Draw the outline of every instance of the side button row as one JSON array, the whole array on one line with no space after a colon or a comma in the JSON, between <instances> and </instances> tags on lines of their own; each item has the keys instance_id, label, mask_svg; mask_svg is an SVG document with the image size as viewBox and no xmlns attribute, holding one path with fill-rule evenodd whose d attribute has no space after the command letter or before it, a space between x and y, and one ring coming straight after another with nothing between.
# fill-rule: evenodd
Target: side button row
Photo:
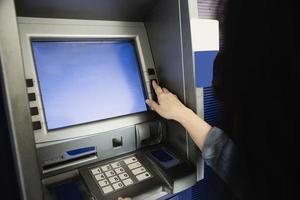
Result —
<instances>
[{"instance_id":1,"label":"side button row","mask_svg":"<svg viewBox=\"0 0 300 200\"><path fill-rule=\"evenodd\" d=\"M38 130L42 128L41 123L40 121L33 121L32 123L33 131ZM34 116L39 115L39 111L37 107L30 107L30 112L31 116ZM33 92L29 93L28 94L28 100L31 101L36 101L36 94ZM34 86L34 84L33 79L26 79L26 84L27 88L30 88Z\"/></svg>"}]
</instances>

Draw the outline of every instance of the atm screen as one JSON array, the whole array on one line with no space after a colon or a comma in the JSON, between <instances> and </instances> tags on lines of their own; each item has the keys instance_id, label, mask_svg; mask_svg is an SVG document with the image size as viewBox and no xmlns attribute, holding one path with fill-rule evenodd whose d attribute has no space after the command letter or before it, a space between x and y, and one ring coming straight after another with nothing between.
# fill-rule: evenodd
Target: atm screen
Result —
<instances>
[{"instance_id":1,"label":"atm screen","mask_svg":"<svg viewBox=\"0 0 300 200\"><path fill-rule=\"evenodd\" d=\"M145 96L144 89L134 42L132 41L106 40L104 41L32 41L32 46L35 64L39 82L40 92L48 131L49 130L91 122L141 112L146 111Z\"/></svg>"}]
</instances>

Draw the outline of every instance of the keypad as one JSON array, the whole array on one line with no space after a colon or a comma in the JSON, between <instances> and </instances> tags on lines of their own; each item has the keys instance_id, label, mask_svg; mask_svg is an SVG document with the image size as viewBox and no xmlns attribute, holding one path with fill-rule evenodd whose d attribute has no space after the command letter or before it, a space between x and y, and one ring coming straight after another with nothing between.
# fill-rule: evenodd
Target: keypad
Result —
<instances>
[{"instance_id":1,"label":"keypad","mask_svg":"<svg viewBox=\"0 0 300 200\"><path fill-rule=\"evenodd\" d=\"M119 190L147 179L153 177L150 173L135 156L132 156L127 158L119 160L120 161L110 163L103 165L97 166L90 169L90 173L94 178L98 186L104 194L107 194Z\"/></svg>"}]
</instances>

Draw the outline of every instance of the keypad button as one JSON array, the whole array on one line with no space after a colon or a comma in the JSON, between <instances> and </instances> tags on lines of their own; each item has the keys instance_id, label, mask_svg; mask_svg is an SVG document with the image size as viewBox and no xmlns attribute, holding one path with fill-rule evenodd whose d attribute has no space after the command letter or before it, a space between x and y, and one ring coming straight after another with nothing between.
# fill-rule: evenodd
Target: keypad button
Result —
<instances>
[{"instance_id":1,"label":"keypad button","mask_svg":"<svg viewBox=\"0 0 300 200\"><path fill-rule=\"evenodd\" d=\"M142 173L146 171L144 167L142 167L132 170L132 173L135 175Z\"/></svg>"},{"instance_id":2,"label":"keypad button","mask_svg":"<svg viewBox=\"0 0 300 200\"><path fill-rule=\"evenodd\" d=\"M125 171L121 166L120 168L116 168L115 171L118 175L119 174L125 172Z\"/></svg>"},{"instance_id":3,"label":"keypad button","mask_svg":"<svg viewBox=\"0 0 300 200\"><path fill-rule=\"evenodd\" d=\"M104 174L98 174L96 175L95 176L95 177L97 181L101 180L105 178Z\"/></svg>"},{"instance_id":4,"label":"keypad button","mask_svg":"<svg viewBox=\"0 0 300 200\"><path fill-rule=\"evenodd\" d=\"M112 184L113 183L120 181L120 179L116 176L109 178L109 180Z\"/></svg>"},{"instance_id":5,"label":"keypad button","mask_svg":"<svg viewBox=\"0 0 300 200\"><path fill-rule=\"evenodd\" d=\"M103 172L110 170L111 170L111 166L109 165L103 165L105 166L101 166L102 171L105 171Z\"/></svg>"},{"instance_id":6,"label":"keypad button","mask_svg":"<svg viewBox=\"0 0 300 200\"><path fill-rule=\"evenodd\" d=\"M112 168L116 168L121 167L121 164L118 162L113 163L111 164Z\"/></svg>"},{"instance_id":7,"label":"keypad button","mask_svg":"<svg viewBox=\"0 0 300 200\"><path fill-rule=\"evenodd\" d=\"M137 168L142 166L140 162L136 162L134 163L130 164L129 163L128 168L131 169Z\"/></svg>"},{"instance_id":8,"label":"keypad button","mask_svg":"<svg viewBox=\"0 0 300 200\"><path fill-rule=\"evenodd\" d=\"M138 161L136 157L129 157L131 158L124 159L125 164L127 164L127 165L134 162Z\"/></svg>"},{"instance_id":9,"label":"keypad button","mask_svg":"<svg viewBox=\"0 0 300 200\"><path fill-rule=\"evenodd\" d=\"M140 174L135 177L140 181L150 178L151 176L149 172L145 172L145 173Z\"/></svg>"},{"instance_id":10,"label":"keypad button","mask_svg":"<svg viewBox=\"0 0 300 200\"><path fill-rule=\"evenodd\" d=\"M127 173L123 173L118 175L119 176L121 180L129 178L129 175Z\"/></svg>"},{"instance_id":11,"label":"keypad button","mask_svg":"<svg viewBox=\"0 0 300 200\"><path fill-rule=\"evenodd\" d=\"M133 184L133 182L131 178L127 178L129 179L123 180L124 185L127 186Z\"/></svg>"},{"instance_id":12,"label":"keypad button","mask_svg":"<svg viewBox=\"0 0 300 200\"><path fill-rule=\"evenodd\" d=\"M118 183L113 184L114 189L117 190L123 188L124 186L122 182L118 182Z\"/></svg>"},{"instance_id":13,"label":"keypad button","mask_svg":"<svg viewBox=\"0 0 300 200\"><path fill-rule=\"evenodd\" d=\"M98 182L101 187L103 187L109 185L109 183L107 179L103 180Z\"/></svg>"},{"instance_id":14,"label":"keypad button","mask_svg":"<svg viewBox=\"0 0 300 200\"><path fill-rule=\"evenodd\" d=\"M111 171L105 172L105 174L108 178L109 177L116 175L116 174L113 170L109 170Z\"/></svg>"},{"instance_id":15,"label":"keypad button","mask_svg":"<svg viewBox=\"0 0 300 200\"><path fill-rule=\"evenodd\" d=\"M105 194L109 193L115 190L110 186L105 186L107 187L103 187L102 189Z\"/></svg>"},{"instance_id":16,"label":"keypad button","mask_svg":"<svg viewBox=\"0 0 300 200\"><path fill-rule=\"evenodd\" d=\"M95 168L91 170L92 174L95 175L101 173L101 172L100 168Z\"/></svg>"}]
</instances>

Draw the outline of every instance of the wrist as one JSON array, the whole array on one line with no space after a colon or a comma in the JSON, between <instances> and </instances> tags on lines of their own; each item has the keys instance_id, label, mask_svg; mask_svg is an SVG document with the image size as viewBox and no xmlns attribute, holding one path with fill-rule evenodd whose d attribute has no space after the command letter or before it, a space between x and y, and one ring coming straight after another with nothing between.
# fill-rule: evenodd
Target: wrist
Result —
<instances>
[{"instance_id":1,"label":"wrist","mask_svg":"<svg viewBox=\"0 0 300 200\"><path fill-rule=\"evenodd\" d=\"M185 122L186 121L190 119L191 119L192 116L196 114L190 109L186 107L184 107L179 113L177 117L174 120L180 123L180 124L184 124Z\"/></svg>"}]
</instances>

